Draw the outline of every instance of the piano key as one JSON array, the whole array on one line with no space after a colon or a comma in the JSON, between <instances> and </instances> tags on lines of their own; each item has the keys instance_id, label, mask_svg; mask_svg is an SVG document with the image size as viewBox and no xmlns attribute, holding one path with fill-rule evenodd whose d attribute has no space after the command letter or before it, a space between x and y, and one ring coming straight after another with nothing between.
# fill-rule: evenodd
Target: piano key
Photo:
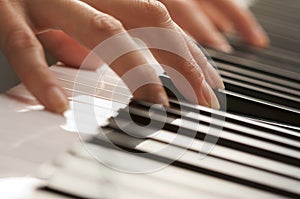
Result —
<instances>
[{"instance_id":1,"label":"piano key","mask_svg":"<svg viewBox=\"0 0 300 199\"><path fill-rule=\"evenodd\" d=\"M252 79L264 80L264 84L268 83L273 85L268 85L269 88L291 94L292 95L299 96L300 94L300 85L282 78L272 76L245 68L233 65L234 64L228 64L220 62L216 62L218 69L222 71L225 71L244 76L254 78Z\"/></svg>"},{"instance_id":2,"label":"piano key","mask_svg":"<svg viewBox=\"0 0 300 199\"><path fill-rule=\"evenodd\" d=\"M274 18L278 18L295 19L299 19L299 15L297 15L300 5L298 1L293 0L289 2L283 1L285 2L279 1L270 0L272 1L267 1L263 0L265 1L260 1L251 6L251 10L256 14L259 16L256 18L260 18L260 15L275 16ZM280 17L277 16L280 14Z\"/></svg>"},{"instance_id":3,"label":"piano key","mask_svg":"<svg viewBox=\"0 0 300 199\"><path fill-rule=\"evenodd\" d=\"M227 107L227 111L233 113L250 117L276 121L280 123L285 123L296 127L300 127L300 110L284 106L279 104L273 103L241 94L238 93L238 92L224 91L222 92L226 94ZM240 86L239 91L243 90Z\"/></svg>"},{"instance_id":4,"label":"piano key","mask_svg":"<svg viewBox=\"0 0 300 199\"><path fill-rule=\"evenodd\" d=\"M182 168L188 169L197 173L201 173L209 175L215 177L238 183L251 187L271 192L285 196L292 197L298 197L300 190L295 190L295 187L299 186L299 181L296 181L279 177L280 176L271 175L269 176L265 173L246 169L245 171L242 167L232 164L228 164L223 161L221 161L207 157L203 161L199 161L199 153L194 153L190 151L186 151L179 160L172 162L171 165L176 166ZM144 156L139 154L142 152L151 152L146 154L147 158L167 163L171 160L173 154L160 154L158 155L150 154L153 149L153 145L148 147L142 147L141 146L142 150L128 148L129 151L134 151L136 156ZM111 147L111 144L106 143L97 137L99 139L94 139L89 142L94 144L98 144L102 146ZM122 141L118 143L121 146L126 148L127 143ZM283 181L278 182L274 182L275 179ZM262 179L261 175L267 178ZM174 147L174 151L177 151L176 147ZM237 168L242 170L236 170ZM143 145L139 145L138 147ZM226 171L224 170L229 169Z\"/></svg>"},{"instance_id":5,"label":"piano key","mask_svg":"<svg viewBox=\"0 0 300 199\"><path fill-rule=\"evenodd\" d=\"M249 78L244 76L221 70L220 69L220 73L223 77L224 82L227 90L235 92L239 91L239 89L238 88L234 88L234 86L239 86L248 91L249 89L249 92L242 92L246 95L254 97L258 99L264 99L264 101L266 101L276 103L283 106L295 108L296 109L300 109L300 101L299 96L295 96L291 95L288 93L284 93L283 90L292 93L294 92L295 95L299 95L300 93L300 92L275 85L273 85L270 83L263 82L260 80L253 79L249 77ZM261 94L257 94L250 91L257 91ZM277 89L281 90L282 91L274 90L273 90L269 87L273 87L273 89Z\"/></svg>"},{"instance_id":6,"label":"piano key","mask_svg":"<svg viewBox=\"0 0 300 199\"><path fill-rule=\"evenodd\" d=\"M234 113L237 113L241 115L246 115L267 120L274 120L280 123L285 123L289 124L293 126L300 126L299 116L300 114L300 110L283 106L283 105L272 103L259 99L257 99L240 94L235 94L237 93L226 91L222 91L227 95L222 94L222 92L216 92L217 95L221 104L221 110L226 107L226 111ZM179 97L181 101L186 101L186 100L175 87L169 77L161 74L160 78L165 86L167 92L170 97ZM240 87L235 86L237 92L249 92L249 88L247 91L245 84L243 84L238 82L234 82L225 78L225 83L229 81L231 88L234 87L233 84L234 83ZM294 105L298 107L298 104L294 104ZM252 87L252 89L257 90ZM292 105L294 103L289 103ZM222 104L223 103L228 103L226 104ZM249 85L246 87L250 87Z\"/></svg>"},{"instance_id":7,"label":"piano key","mask_svg":"<svg viewBox=\"0 0 300 199\"><path fill-rule=\"evenodd\" d=\"M248 119L245 117L240 116L229 113L225 113L221 111L210 109L202 106L190 104L183 101L180 102L174 99L170 99L169 101L173 109L177 109L181 110L184 114L188 114L191 112L195 112L193 113L207 115L211 117L215 117L226 118L226 121L239 124L243 126L248 127L255 129L273 134L279 135L283 137L289 138L298 141L300 140L300 135L298 131L293 131L285 128L281 128L276 126L271 125L267 125L263 123L250 119Z\"/></svg>"},{"instance_id":8,"label":"piano key","mask_svg":"<svg viewBox=\"0 0 300 199\"><path fill-rule=\"evenodd\" d=\"M262 170L298 180L300 180L299 168L294 166L289 165L257 156L228 148L221 146L217 145L213 147L213 148L208 155L235 163L248 166L254 168ZM160 130L154 136L148 139L159 141L166 144L171 144L183 148L187 148L186 143L190 142L191 138L173 133L165 130ZM202 147L205 143L200 140L193 140L188 149L197 152L202 153ZM130 147L134 148L138 145L143 143L144 144L148 142L148 140L135 140L128 137L123 137L122 141L132 145ZM118 139L121 135L113 134L104 134L111 140ZM177 138L183 142L180 143L173 141Z\"/></svg>"},{"instance_id":9,"label":"piano key","mask_svg":"<svg viewBox=\"0 0 300 199\"><path fill-rule=\"evenodd\" d=\"M166 143L159 142L155 140L151 139L143 140L140 139L140 144L139 144L134 148L145 152L151 153L155 153L158 150L167 146L169 147L171 145L166 145ZM111 141L116 144L122 145L122 143L130 143L132 139L135 140L139 140L125 134L109 131L111 132L105 135L106 136L111 140L109 141ZM203 160L199 160L199 157L198 160L200 161L204 161L203 165L204 164L211 168L214 168L207 163L211 161L205 161L211 159L212 162L220 162L213 165L219 165L216 167L220 168L220 164L223 170L226 164L231 165L233 165L227 168L231 168L237 166L238 164L219 158L212 156L206 156ZM269 173L264 171L261 171L255 168L253 169L254 168L245 167L245 165L239 165L241 169L236 169L242 173L246 173L249 174L251 170L256 172L260 172L261 174L261 178L263 179L267 179L269 178L265 176L273 176L271 177L278 176ZM196 153L199 151L191 151L190 148L189 149L183 156L189 152ZM300 184L300 179L298 179L294 181L295 183ZM176 151L177 146L173 145L171 146L174 147L174 151ZM281 179L289 179L285 177ZM298 169L298 173L300 171L299 167ZM128 147L129 145L130 144L125 145ZM248 172L247 169L251 169ZM134 141L135 143L139 141ZM238 172L234 172L235 174ZM283 181L278 180L281 182ZM163 133L165 132L160 132ZM245 170L242 169L244 168Z\"/></svg>"},{"instance_id":10,"label":"piano key","mask_svg":"<svg viewBox=\"0 0 300 199\"><path fill-rule=\"evenodd\" d=\"M249 126L249 120L242 119L245 117L236 116L227 112L227 104L222 104L228 101L224 99L224 95L219 92L216 93L219 97L221 104L221 111L212 110L204 107L187 103L185 98L176 88L170 79L170 78L164 75L161 75L160 78L163 83L170 98L169 102L172 108L176 108L186 112L194 112L198 114L202 111L202 114L212 113L215 116L221 116L222 119L226 116L226 120L235 120L233 122L242 121L242 125ZM275 130L273 126L267 126L267 128L262 128L263 131L276 130L276 134L281 134L292 139L299 140L299 133L283 129L283 128L278 129L277 127ZM242 115L249 117L247 110L242 110L249 106L249 103L244 107L240 107L240 110L237 111L244 114ZM260 122L253 124L252 123L251 128L257 129L261 129L262 125ZM299 118L296 114L296 119L294 122L298 125L294 128L299 130ZM235 104L229 101L231 110L235 108ZM259 113L255 115L254 120L260 117ZM179 102L173 98L179 98L181 102ZM257 109L250 109L251 113L255 113L252 111ZM237 102L241 103L242 99ZM235 99L234 96L230 100ZM254 99L254 105L256 102ZM292 136L296 134L296 137ZM228 113L221 112L225 111Z\"/></svg>"},{"instance_id":11,"label":"piano key","mask_svg":"<svg viewBox=\"0 0 300 199\"><path fill-rule=\"evenodd\" d=\"M199 195L199 190L194 187L183 184L179 181L175 182L170 180L169 176L163 175L156 176L155 178L150 174L140 175L123 173L112 169L107 168L95 160L93 159L84 159L70 155L64 155L55 164L55 172L49 176L50 183L47 185L49 189L62 191L62 192L76 196L81 196L95 198L128 198L130 193L136 198L140 195L147 193L147 198L176 198L180 199L185 196L189 196L189 198L197 198ZM113 194L108 197L103 197L104 193L99 193L94 195L89 194L77 193L86 191L86 187L88 187L95 181L104 181L102 180L104 173L106 176L109 184L105 186L105 183L101 184L112 192ZM206 198L222 198L215 196L215 193L209 192L204 189L201 194ZM75 189L69 189L81 181L86 182L82 189L77 190ZM141 158L137 159L145 164L150 161L154 161ZM178 191L168 192L164 191L176 187ZM66 178L69 179L66 184ZM68 175L65 174L67 169ZM101 150L107 150L106 148ZM66 186L70 187L66 188Z\"/></svg>"},{"instance_id":12,"label":"piano key","mask_svg":"<svg viewBox=\"0 0 300 199\"><path fill-rule=\"evenodd\" d=\"M144 140L133 138L110 128L106 134L111 140L128 151L140 153L158 150L174 140L176 129L185 121L183 127L200 126L202 130L184 155L168 167L157 172L141 176L110 171L94 159L81 145L53 162L54 169L47 172L44 177L50 178L49 189L41 190L44 192L74 197L91 196L86 191L95 187L95 180L100 187L103 182L114 181L107 189L113 188L114 198L179 198L231 198L239 197L248 198L265 198L300 197L299 183L299 159L300 129L299 112L300 81L299 77L300 67L298 59L300 55L298 27L299 15L295 14L300 9L300 2L293 0L282 1L276 0L263 0L251 7L272 39L272 47L266 50L246 48L231 41L236 50L234 54L228 55L211 50L212 55L216 58L226 85L227 90L223 91L228 97L229 113L214 110L170 99L171 106L168 110L168 126L153 137ZM168 154L149 155L147 160L139 154L132 155L123 151L113 150L109 144L103 141L100 135L84 144L88 148L96 148L100 153L104 151L109 154L109 163L119 166L118 156L129 156L139 164L144 164L156 162L159 166L173 157ZM201 144L208 126L218 129L222 123L221 119L225 119L224 128L225 135L210 154L203 160L199 160ZM142 124L147 124L140 119L148 119L148 104L132 102L131 107L136 113L135 118ZM184 143L172 143L174 151L185 147ZM243 107L251 107L240 112L240 107L235 106L245 100L249 103L243 103ZM251 116L250 120L230 113L243 114L247 117ZM161 115L159 111L153 115L159 122ZM105 90L111 89L114 85L103 85ZM286 129L263 123L278 124ZM97 199L105 193L97 194L92 191ZM79 189L77 184L81 184L86 187ZM189 139L188 135L178 135ZM284 121L290 125L279 123ZM256 111L263 108L265 111ZM280 120L271 121L272 118ZM170 194L167 190L173 190ZM254 105L259 102L259 106Z\"/></svg>"},{"instance_id":13,"label":"piano key","mask_svg":"<svg viewBox=\"0 0 300 199\"><path fill-rule=\"evenodd\" d=\"M241 57L238 57L231 55L219 52L217 52L213 50L208 50L208 52L212 58L218 61L226 62L234 64L242 67L246 67L254 70L261 71L268 74L274 75L280 77L282 77L290 81L299 82L299 71L298 67L292 67L290 68L294 70L286 70L282 63L278 62L279 63L272 63L272 65L271 65L267 63L262 63L248 59L245 59Z\"/></svg>"},{"instance_id":14,"label":"piano key","mask_svg":"<svg viewBox=\"0 0 300 199\"><path fill-rule=\"evenodd\" d=\"M274 33L268 33L269 36L271 41L272 41L272 47L280 49L284 49L286 51L299 54L299 42L291 39L287 37ZM294 44L296 43L297 45Z\"/></svg>"},{"instance_id":15,"label":"piano key","mask_svg":"<svg viewBox=\"0 0 300 199\"><path fill-rule=\"evenodd\" d=\"M61 170L56 170L48 181L47 183L47 187L58 191L64 193L77 197L82 198L110 198L110 195L114 193L110 190L111 186L106 183L101 179L95 178L87 178L83 175L74 173L69 170L65 169L59 169Z\"/></svg>"},{"instance_id":16,"label":"piano key","mask_svg":"<svg viewBox=\"0 0 300 199\"><path fill-rule=\"evenodd\" d=\"M172 189L175 194L179 193L182 188L189 187L197 190L200 193L194 198L199 198L199 194L212 194L213 198L234 198L236 192L238 189L240 193L244 193L244 198L252 198L253 194L260 198L271 197L276 197L276 195L270 194L263 191L241 185L228 181L212 177L199 173L198 173L170 165L165 168L158 171L145 174L149 177L154 177L160 180L166 181L169 185L175 183ZM72 149L73 153L77 155L82 158L87 158L82 163L69 161L64 161L64 166L67 167L73 167L73 168L75 172L79 172L83 170L86 161L95 161L90 154L89 156L80 144ZM88 143L86 148L97 148L101 154L105 149L100 145L96 145ZM145 159L141 157L138 161L152 161L154 160ZM114 151L113 154L120 153L126 153L123 151ZM126 156L132 156L132 154L126 154ZM123 175L121 172L115 175ZM130 184L130 181L127 181L126 184ZM131 179L131 175L130 177L126 177L127 179ZM112 178L117 180L121 178L119 178ZM187 194L185 198L191 195ZM95 170L91 170L91 176L92 172ZM114 163L118 164L117 161ZM73 164L74 166L69 165ZM74 167L78 167L76 169Z\"/></svg>"},{"instance_id":17,"label":"piano key","mask_svg":"<svg viewBox=\"0 0 300 199\"><path fill-rule=\"evenodd\" d=\"M37 189L39 190L35 190L32 194L29 194L29 196L25 196L24 199L42 199L40 198L45 199L74 199L74 197L72 197L56 193L54 193L54 192L41 189Z\"/></svg>"},{"instance_id":18,"label":"piano key","mask_svg":"<svg viewBox=\"0 0 300 199\"><path fill-rule=\"evenodd\" d=\"M268 142L248 137L241 135L231 133L233 132L223 130L218 137L217 137L211 133L215 127L199 124L189 121L181 119L176 120L172 123L167 120L164 124L165 117L154 113L151 113L153 116L152 120L162 125L164 129L176 133L177 133L180 128L180 133L186 136L194 137L201 140L204 139L207 134L218 141L217 144L250 153L262 156L271 159L284 162L292 165L299 166L300 162L300 154L299 150L292 149ZM139 124L143 125L147 124L148 120L147 121L148 112L139 110L139 114L131 113L131 118L136 122L142 122ZM117 119L120 123L122 120L122 109L121 112ZM126 118L128 114L125 113L124 123L127 125L128 118ZM111 123L110 127L114 128L118 128L118 126ZM125 124L122 128L129 128L132 126L125 126ZM218 131L221 129L215 129ZM139 132L133 132L137 134ZM133 129L133 131L137 129Z\"/></svg>"},{"instance_id":19,"label":"piano key","mask_svg":"<svg viewBox=\"0 0 300 199\"><path fill-rule=\"evenodd\" d=\"M299 32L300 34L299 26L300 28L299 24L297 24L294 25L293 21L282 21L282 19L275 19L272 16L260 15L259 21L261 22L263 26L267 31L268 32L273 33L284 36L292 40L299 41ZM296 51L299 53L300 51Z\"/></svg>"},{"instance_id":20,"label":"piano key","mask_svg":"<svg viewBox=\"0 0 300 199\"><path fill-rule=\"evenodd\" d=\"M276 143L283 144L283 146L290 147L293 149L300 149L299 138L298 140L286 138L285 136L279 136L275 134L271 134L266 132L253 129L240 124L235 123L226 121L225 123L219 119L215 118L202 114L197 114L194 112L186 112L176 108L164 108L167 112L168 119L172 122L176 120L181 118L195 123L195 125L201 124L208 125L206 126L212 125L216 127L219 126L221 130L227 130L237 134L252 137L263 140L268 140L272 141ZM149 103L139 102L135 101L130 104L130 112L141 116L141 113L143 117L147 115L149 110L151 106ZM157 112L153 114L160 113L160 110L155 107L152 107L152 110L154 110ZM140 112L143 111L143 113Z\"/></svg>"},{"instance_id":21,"label":"piano key","mask_svg":"<svg viewBox=\"0 0 300 199\"><path fill-rule=\"evenodd\" d=\"M233 57L239 57L245 59L251 60L255 62L262 63L273 66L281 67L287 71L291 70L296 72L300 70L298 70L299 63L297 58L299 57L300 53L296 50L291 51L289 48L278 48L277 44L278 45L287 46L291 43L289 42L297 43L299 40L294 40L290 38L286 38L277 34L271 33L269 38L273 39L276 45L273 44L269 47L265 49L261 49L244 44L240 42L237 42L235 37L228 37L228 39L235 50L234 52L230 54ZM277 36L275 39L272 37ZM278 65L279 62L282 65ZM293 45L294 47L298 45Z\"/></svg>"}]
</instances>

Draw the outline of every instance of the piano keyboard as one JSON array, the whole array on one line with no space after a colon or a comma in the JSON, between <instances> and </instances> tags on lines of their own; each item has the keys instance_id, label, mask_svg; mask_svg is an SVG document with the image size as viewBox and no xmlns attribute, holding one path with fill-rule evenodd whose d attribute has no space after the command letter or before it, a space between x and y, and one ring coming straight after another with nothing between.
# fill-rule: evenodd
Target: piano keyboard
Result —
<instances>
[{"instance_id":1,"label":"piano keyboard","mask_svg":"<svg viewBox=\"0 0 300 199\"><path fill-rule=\"evenodd\" d=\"M265 0L256 2L252 10L271 37L272 46L265 50L250 48L232 39L232 43L236 50L233 54L226 54L212 50L208 50L225 81L226 90L217 92L218 97L226 99L227 113L187 103L183 97L178 101L172 92L168 92L171 106L163 110L159 107L140 101L132 101L126 108L119 110L118 116L110 119L109 124L99 130L99 134L73 147L66 153L61 155L51 163L42 167L38 175L47 182L33 194L32 198L62 199L75 198L163 198L263 198L300 198L300 53L300 30L299 19L300 2L296 0L281 1L277 0ZM161 76L163 82L169 89L173 84L167 76ZM139 128L132 128L133 123L128 118L129 114ZM205 151L203 146L213 146L213 150ZM145 139L137 136L147 134ZM144 128L151 123L153 128ZM159 131L154 128L161 127Z\"/></svg>"},{"instance_id":2,"label":"piano keyboard","mask_svg":"<svg viewBox=\"0 0 300 199\"><path fill-rule=\"evenodd\" d=\"M128 107L119 111L119 115L111 120L109 126L84 144L84 148L80 145L75 146L72 150L55 160L51 165L47 165L43 170L40 177L48 180L47 187L38 191L47 192L55 190L56 193L77 198L126 198L130 197L137 198L146 194L146 198L197 198L201 195L206 198L232 198L236 197L247 198L272 198L286 197L295 198L300 197L300 151L299 136L297 132L266 124L260 123L244 118L228 114L221 134L214 149L204 158L200 160L201 150L205 136L211 132L207 127L212 113L209 109L184 103L180 104L186 112L195 112L195 115L179 116L178 101L170 100L172 106L167 109L168 119L161 130L154 136L147 139L132 138L128 133L136 134L128 123L127 113L131 114L132 119L141 126L149 123L149 110L151 103L133 101ZM151 107L152 119L159 124L163 116L159 108ZM195 138L185 152L185 142L174 142L175 138L181 140L192 140L194 135ZM162 153L155 153L156 149L164 148L167 144L170 152ZM184 151L178 159L174 159L174 153ZM217 122L210 128L218 128L218 122ZM196 136L193 127L198 126ZM134 172L136 173L124 173L120 171ZM180 134L176 134L181 127ZM118 127L122 126L122 130Z\"/></svg>"}]
</instances>

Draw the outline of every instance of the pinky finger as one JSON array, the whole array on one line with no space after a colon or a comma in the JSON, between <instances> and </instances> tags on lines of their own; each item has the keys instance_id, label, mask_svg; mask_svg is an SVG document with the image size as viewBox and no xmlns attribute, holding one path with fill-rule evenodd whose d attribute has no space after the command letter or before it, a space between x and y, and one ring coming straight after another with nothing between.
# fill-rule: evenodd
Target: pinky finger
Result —
<instances>
[{"instance_id":1,"label":"pinky finger","mask_svg":"<svg viewBox=\"0 0 300 199\"><path fill-rule=\"evenodd\" d=\"M270 42L268 37L264 30L263 29L259 24L251 12L247 9L239 5L235 2L231 0L211 0L212 4L213 2L215 6L217 6L219 10L226 10L226 14L247 42L255 46L260 47L264 47L268 46L269 42Z\"/></svg>"}]
</instances>

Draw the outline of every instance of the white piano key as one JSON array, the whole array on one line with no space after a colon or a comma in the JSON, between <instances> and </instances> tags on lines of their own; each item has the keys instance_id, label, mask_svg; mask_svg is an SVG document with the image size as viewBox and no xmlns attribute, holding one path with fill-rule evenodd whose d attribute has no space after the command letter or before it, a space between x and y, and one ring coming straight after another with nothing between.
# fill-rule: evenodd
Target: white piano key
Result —
<instances>
[{"instance_id":1,"label":"white piano key","mask_svg":"<svg viewBox=\"0 0 300 199\"><path fill-rule=\"evenodd\" d=\"M52 189L68 194L69 194L83 198L110 198L113 194L113 190L110 189L110 186L105 183L98 178L87 178L83 175L76 173L74 173L68 170L64 169L58 169L60 170L56 170L54 174L49 178L47 182L47 186Z\"/></svg>"},{"instance_id":2,"label":"white piano key","mask_svg":"<svg viewBox=\"0 0 300 199\"><path fill-rule=\"evenodd\" d=\"M147 174L142 175L128 174L117 172L116 174L112 174L110 179L115 180L121 183L120 186L122 187L127 185L133 188L140 187L140 183L146 186L151 185L148 183L141 183L140 179L136 180L139 184L132 184L133 182L131 180L136 177L138 178L141 177L144 179L153 177L158 179L160 183L160 181L165 181L167 185L172 185L171 189L174 194L177 195L186 187L192 190L195 190L199 193L193 197L188 198L197 198L200 196L198 195L207 196L203 198L233 198L237 194L236 190L243 194L244 198L252 198L254 194L259 198L276 198L276 195L275 195L234 183L224 180L197 173L187 170L179 168L173 166L169 166L165 168L158 171ZM89 159L79 159L75 157L69 157L64 160L62 159L60 160L61 162L60 166L64 168L71 170L76 173L80 172L83 173L89 172L89 177L96 176L100 173L91 168L89 164L99 164L98 162L90 157ZM163 188L162 193L167 193L167 196L170 196L171 192L168 192L167 186L163 185L162 188ZM141 157L139 161L145 162L153 160L146 160ZM80 148L74 149L78 152L83 149L78 146ZM189 191L186 196L191 196L190 191ZM157 190L153 188L149 190ZM107 168L103 169L107 171ZM186 198L184 197L178 197L181 198Z\"/></svg>"},{"instance_id":3,"label":"white piano key","mask_svg":"<svg viewBox=\"0 0 300 199\"><path fill-rule=\"evenodd\" d=\"M188 194L191 198L195 198L198 196L198 192L193 194L194 190L187 190L184 186L176 194L165 191L171 189L174 185L159 180L153 179L151 177L144 175L127 174L119 172L113 170L109 171L98 163L96 162L90 163L86 160L75 158L68 157L60 167L57 167L48 180L48 187L55 190L61 191L61 192L85 198L124 198L124 191L129 189L134 193L139 193L143 196L147 192L148 198L152 198L148 195L156 195L156 198L177 198L179 199ZM109 172L105 179L101 172L99 176L99 170L105 172ZM93 164L94 169L90 169L92 164Z\"/></svg>"},{"instance_id":4,"label":"white piano key","mask_svg":"<svg viewBox=\"0 0 300 199\"><path fill-rule=\"evenodd\" d=\"M292 157L300 160L300 151L281 146L275 144L260 140L241 135L231 132L227 130L221 130L214 127L201 124L185 119L180 118L173 121L172 120L171 124L181 128L185 128L191 131L191 134L198 132L214 136L215 136L213 129L218 132L222 132L218 135L218 138L222 138L225 140L233 141L245 145L245 148L248 144L250 146L269 151L272 149L271 151L283 155ZM130 108L130 112L146 118L148 117L148 111L143 110L135 108ZM165 116L160 115L154 112L153 111L152 116L157 121L165 121ZM126 119L121 118L122 119L117 119L119 123L123 120L126 125ZM133 131L133 129L126 129L129 131ZM249 128L247 132L252 132ZM168 121L165 123L170 123ZM165 129L168 130L170 129ZM295 143L298 144L300 143Z\"/></svg>"},{"instance_id":5,"label":"white piano key","mask_svg":"<svg viewBox=\"0 0 300 199\"><path fill-rule=\"evenodd\" d=\"M199 153L193 152L188 150L177 160L179 160L185 163L210 170L243 179L262 184L284 190L294 193L300 194L300 190L296 190L300 185L300 181L295 180L280 176L256 169L230 162L219 159L214 157L208 156L201 160L199 158ZM151 140L146 140L148 141L142 142L137 146L135 148L144 152L153 153L153 149L161 148L166 147L165 144ZM119 134L119 139L114 139L115 142L124 146L127 146L128 140L125 142L126 136L122 134ZM173 158L173 154L168 153L162 154L164 151L159 152L159 156L165 157L171 159ZM169 148L168 152L172 151L176 152L178 148L174 146L169 145L168 148Z\"/></svg>"},{"instance_id":6,"label":"white piano key","mask_svg":"<svg viewBox=\"0 0 300 199\"><path fill-rule=\"evenodd\" d=\"M271 125L247 119L246 117L243 117L229 113L225 113L221 111L217 110L215 110L205 107L197 105L189 104L185 102L180 102L180 106L186 107L192 110L194 110L198 113L200 112L198 111L203 111L226 118L229 118L237 121L240 122L253 125L255 126L262 127L268 129L277 131L287 135L296 136L294 137L300 138L300 136L298 132L276 126ZM177 104L179 103L176 100L172 99L168 100L172 103ZM184 113L190 113L187 111L183 110Z\"/></svg>"},{"instance_id":7,"label":"white piano key","mask_svg":"<svg viewBox=\"0 0 300 199\"><path fill-rule=\"evenodd\" d=\"M273 134L261 131L238 124L232 123L233 122L221 121L220 119L212 117L209 117L203 114L198 114L194 112L188 112L183 110L179 110L174 108L171 108L166 111L178 115L179 118L184 117L185 121L188 119L192 119L190 120L196 122L191 126L199 125L195 123L197 122L196 121L202 121L207 123L211 125L215 125L219 126L222 125L222 128L226 128L245 133L255 136L286 144L291 146L298 147L300 148L300 142L296 140L294 140L280 136ZM135 113L140 113L143 111L140 109L130 107L130 112ZM174 124L180 125L181 120L176 120L175 119Z\"/></svg>"},{"instance_id":8,"label":"white piano key","mask_svg":"<svg viewBox=\"0 0 300 199\"><path fill-rule=\"evenodd\" d=\"M227 131L223 130L219 137L225 139L239 143L247 145L270 151L289 156L300 160L300 151L295 150L280 146L275 144L269 143L265 141L261 141L256 139L247 137L242 135L238 135L230 132L231 131ZM198 132L202 132L211 135L211 129L216 129L213 127L207 126L199 124L195 124L194 122L186 121L188 120L177 119L172 123L178 126L184 127L191 130L195 130L194 128L196 127Z\"/></svg>"},{"instance_id":9,"label":"white piano key","mask_svg":"<svg viewBox=\"0 0 300 199\"><path fill-rule=\"evenodd\" d=\"M243 164L244 164L277 173L300 179L300 168L286 164L276 161L271 160L261 157L257 156L247 153L217 145L216 144L208 155L212 155L218 157L223 158ZM182 136L171 133L168 131L160 130L156 135L153 139L154 139L168 143L172 143L173 142L176 136ZM194 140L192 144L190 145L190 149L196 151L200 152L204 142L200 140ZM177 146L184 147L184 144L180 143L173 143L173 144ZM185 138L181 138L182 141ZM185 139L190 139L189 137Z\"/></svg>"},{"instance_id":10,"label":"white piano key","mask_svg":"<svg viewBox=\"0 0 300 199\"><path fill-rule=\"evenodd\" d=\"M33 193L28 196L27 196L22 199L74 199L73 197L69 197L61 194L54 193L50 191L39 190L35 190Z\"/></svg>"}]
</instances>

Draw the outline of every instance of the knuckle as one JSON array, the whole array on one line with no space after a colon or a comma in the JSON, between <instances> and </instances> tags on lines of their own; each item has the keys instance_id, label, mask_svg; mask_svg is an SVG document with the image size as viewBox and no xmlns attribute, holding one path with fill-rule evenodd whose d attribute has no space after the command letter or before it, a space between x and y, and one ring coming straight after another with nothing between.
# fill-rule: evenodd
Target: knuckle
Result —
<instances>
[{"instance_id":1,"label":"knuckle","mask_svg":"<svg viewBox=\"0 0 300 199\"><path fill-rule=\"evenodd\" d=\"M202 81L200 82L204 81L205 78L203 72L197 67L198 68L194 67L191 71L191 74L195 75L195 77L199 78L197 79Z\"/></svg>"},{"instance_id":2,"label":"knuckle","mask_svg":"<svg viewBox=\"0 0 300 199\"><path fill-rule=\"evenodd\" d=\"M205 78L203 73L199 67L194 65L189 65L191 66L187 66L186 69L186 73L189 78L193 79L197 79L197 80L202 82L202 80L203 82Z\"/></svg>"},{"instance_id":3,"label":"knuckle","mask_svg":"<svg viewBox=\"0 0 300 199\"><path fill-rule=\"evenodd\" d=\"M142 0L144 1L139 1L139 3L142 9L146 14L151 15L151 17L158 19L169 19L170 17L168 10L164 4L157 0Z\"/></svg>"},{"instance_id":4,"label":"knuckle","mask_svg":"<svg viewBox=\"0 0 300 199\"><path fill-rule=\"evenodd\" d=\"M22 30L17 30L19 31L15 31L10 34L9 35L6 39L4 47L4 50L9 53L9 52L23 50L27 50L40 48L40 44L39 46L38 43L31 34L27 32Z\"/></svg>"},{"instance_id":5,"label":"knuckle","mask_svg":"<svg viewBox=\"0 0 300 199\"><path fill-rule=\"evenodd\" d=\"M124 28L121 22L115 18L109 15L105 14L96 14L92 19L92 26L96 28L98 30L102 31L106 31L110 33L110 34L114 34L119 33L124 31Z\"/></svg>"},{"instance_id":6,"label":"knuckle","mask_svg":"<svg viewBox=\"0 0 300 199\"><path fill-rule=\"evenodd\" d=\"M39 87L43 87L45 88L47 86L55 85L51 78L51 76L49 73L48 69L43 67L36 67L28 71L22 75L21 79L24 84L30 87L39 85ZM38 65L42 66L45 64L41 63Z\"/></svg>"},{"instance_id":7,"label":"knuckle","mask_svg":"<svg viewBox=\"0 0 300 199\"><path fill-rule=\"evenodd\" d=\"M188 1L180 0L172 0L172 5L173 5L177 7L182 7L180 8L185 7L186 7L187 4L188 6Z\"/></svg>"},{"instance_id":8,"label":"knuckle","mask_svg":"<svg viewBox=\"0 0 300 199\"><path fill-rule=\"evenodd\" d=\"M200 65L203 70L207 70L209 66L210 63L206 57L204 57Z\"/></svg>"}]
</instances>

